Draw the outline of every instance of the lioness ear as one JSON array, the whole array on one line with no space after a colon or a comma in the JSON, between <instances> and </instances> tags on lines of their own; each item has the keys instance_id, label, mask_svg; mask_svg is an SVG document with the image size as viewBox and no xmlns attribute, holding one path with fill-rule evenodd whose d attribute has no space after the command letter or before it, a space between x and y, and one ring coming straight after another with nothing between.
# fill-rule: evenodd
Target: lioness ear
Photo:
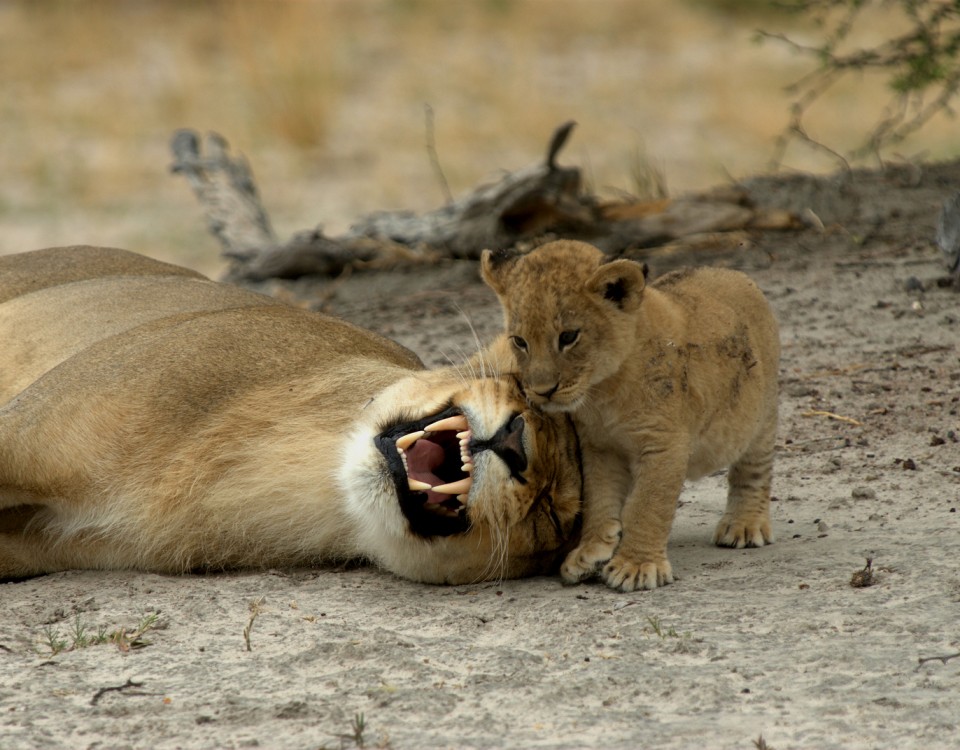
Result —
<instances>
[{"instance_id":1,"label":"lioness ear","mask_svg":"<svg viewBox=\"0 0 960 750\"><path fill-rule=\"evenodd\" d=\"M633 311L640 303L645 283L645 271L644 266L634 261L626 259L619 259L602 264L588 279L586 283L586 288L593 293L597 294L624 311Z\"/></svg>"},{"instance_id":2,"label":"lioness ear","mask_svg":"<svg viewBox=\"0 0 960 750\"><path fill-rule=\"evenodd\" d=\"M505 249L493 250L485 249L481 256L481 276L485 283L493 289L498 295L502 296L505 290L504 279L507 272L521 255L515 250Z\"/></svg>"},{"instance_id":3,"label":"lioness ear","mask_svg":"<svg viewBox=\"0 0 960 750\"><path fill-rule=\"evenodd\" d=\"M473 371L501 376L517 372L517 360L514 348L510 341L510 337L505 334L501 334L480 351L469 359L469 363L473 366Z\"/></svg>"}]
</instances>

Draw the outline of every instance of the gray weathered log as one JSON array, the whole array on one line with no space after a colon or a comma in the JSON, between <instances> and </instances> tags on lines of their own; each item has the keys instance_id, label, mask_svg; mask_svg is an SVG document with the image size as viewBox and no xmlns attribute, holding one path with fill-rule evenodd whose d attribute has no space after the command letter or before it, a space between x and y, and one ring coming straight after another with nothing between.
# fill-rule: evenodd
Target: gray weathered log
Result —
<instances>
[{"instance_id":1,"label":"gray weathered log","mask_svg":"<svg viewBox=\"0 0 960 750\"><path fill-rule=\"evenodd\" d=\"M208 224L231 264L227 277L235 281L315 275L334 276L347 269L372 269L433 263L445 257L477 259L485 248L510 247L548 234L588 240L607 252L646 259L650 247L667 246L662 257L685 259L683 238L689 236L698 253L715 235L717 251L733 254L745 245L739 238L729 243L722 235L762 225L766 228L793 228L800 225L794 214L759 212L751 207L745 191L732 190L675 200L605 203L583 191L580 169L558 165L557 158L575 124L569 121L554 131L543 163L503 175L498 182L481 186L450 204L422 215L406 212L378 212L361 217L343 236L327 237L320 227L299 232L283 243L276 238L261 202L248 164L242 155L232 156L226 140L218 134L208 134L201 150L200 138L193 131L181 130L173 137L174 171L187 177L206 213Z\"/></svg>"},{"instance_id":2,"label":"gray weathered log","mask_svg":"<svg viewBox=\"0 0 960 750\"><path fill-rule=\"evenodd\" d=\"M355 264L378 267L436 261L439 257L478 258L484 248L515 244L519 240L562 227L575 232L595 221L590 200L582 196L580 169L557 166L556 157L574 126L569 122L554 132L544 164L505 174L499 182L483 186L452 203L422 216L407 212L377 212L360 218L342 237L327 237L320 228L296 233L288 242L280 243L275 236L258 195L248 163L242 156L231 156L226 140L215 132L207 135L201 155L199 138L195 132L181 129L173 137L174 171L187 177L207 215L208 225L231 262L230 277L256 279L314 274L334 275Z\"/></svg>"},{"instance_id":3,"label":"gray weathered log","mask_svg":"<svg viewBox=\"0 0 960 750\"><path fill-rule=\"evenodd\" d=\"M260 200L249 164L243 156L231 157L226 139L215 133L208 134L205 143L205 155L201 157L199 139L195 132L183 129L175 132L171 144L174 160L170 170L186 177L199 201L206 211L209 229L220 241L224 248L224 254L239 260L250 260L265 248L275 245L277 240Z\"/></svg>"}]
</instances>

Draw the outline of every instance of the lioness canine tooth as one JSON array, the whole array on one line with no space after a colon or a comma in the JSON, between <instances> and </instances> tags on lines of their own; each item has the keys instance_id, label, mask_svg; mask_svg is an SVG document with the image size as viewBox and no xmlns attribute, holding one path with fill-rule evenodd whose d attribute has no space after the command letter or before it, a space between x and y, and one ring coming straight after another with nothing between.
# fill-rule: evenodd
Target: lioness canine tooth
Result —
<instances>
[{"instance_id":1,"label":"lioness canine tooth","mask_svg":"<svg viewBox=\"0 0 960 750\"><path fill-rule=\"evenodd\" d=\"M406 450L425 434L425 432L421 430L404 435L399 438L395 441L398 449L402 450Z\"/></svg>"},{"instance_id":2,"label":"lioness canine tooth","mask_svg":"<svg viewBox=\"0 0 960 750\"><path fill-rule=\"evenodd\" d=\"M457 430L462 431L468 429L469 425L466 417L459 415L455 415L450 417L443 419L426 426L424 429L428 432L435 432L445 430Z\"/></svg>"},{"instance_id":3,"label":"lioness canine tooth","mask_svg":"<svg viewBox=\"0 0 960 750\"><path fill-rule=\"evenodd\" d=\"M430 490L432 486L427 483L417 480L410 478L408 481L408 486L410 490L415 491L423 491Z\"/></svg>"},{"instance_id":4,"label":"lioness canine tooth","mask_svg":"<svg viewBox=\"0 0 960 750\"><path fill-rule=\"evenodd\" d=\"M444 494L455 495L468 492L472 485L473 480L472 477L466 477L462 479L451 483L433 487L433 491Z\"/></svg>"}]
</instances>

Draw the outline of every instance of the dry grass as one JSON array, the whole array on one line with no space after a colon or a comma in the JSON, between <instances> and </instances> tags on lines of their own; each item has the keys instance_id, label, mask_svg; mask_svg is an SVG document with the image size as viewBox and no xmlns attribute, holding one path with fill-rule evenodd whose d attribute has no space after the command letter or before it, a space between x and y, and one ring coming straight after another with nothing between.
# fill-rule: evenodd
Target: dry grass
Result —
<instances>
[{"instance_id":1,"label":"dry grass","mask_svg":"<svg viewBox=\"0 0 960 750\"><path fill-rule=\"evenodd\" d=\"M639 3L634 0L376 0L206 1L9 0L0 5L0 85L3 89L0 194L0 253L78 241L126 246L209 270L217 268L216 251L185 185L166 173L168 138L178 126L219 130L251 158L280 233L323 222L335 230L361 212L384 208L426 210L444 201L425 150L425 103L433 107L436 149L453 193L540 157L553 126L572 117L581 124L562 160L580 162L596 190L634 190L640 152L664 173L671 191L680 192L763 170L787 116L783 86L803 72L807 63L783 48L750 42L755 27L784 28L784 18L716 11L721 4L741 10L758 2ZM811 122L810 133L843 148L883 87L863 84L835 93L822 106L829 114ZM947 124L937 124L903 151L942 157L956 152ZM832 166L813 154L791 150L787 164L820 171Z\"/></svg>"}]
</instances>

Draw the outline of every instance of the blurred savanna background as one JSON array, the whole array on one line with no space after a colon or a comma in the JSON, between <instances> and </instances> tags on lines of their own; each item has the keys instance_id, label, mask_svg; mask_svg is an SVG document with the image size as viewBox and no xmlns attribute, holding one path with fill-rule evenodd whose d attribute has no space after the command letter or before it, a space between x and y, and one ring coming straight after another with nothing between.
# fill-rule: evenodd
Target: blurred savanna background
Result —
<instances>
[{"instance_id":1,"label":"blurred savanna background","mask_svg":"<svg viewBox=\"0 0 960 750\"><path fill-rule=\"evenodd\" d=\"M756 41L758 28L804 43L824 33L811 15L787 13L775 3L761 0L154 0L0 0L0 253L61 244L90 243L124 247L217 274L219 250L185 181L169 173L171 134L179 127L218 131L249 158L278 235L322 224L333 234L364 212L399 209L421 212L442 205L447 195L426 147L431 138L446 182L455 197L507 171L540 161L553 128L571 118L579 125L559 161L582 166L591 190L607 195L667 190L674 195L767 171L796 96L785 88L815 67L814 59L777 40ZM884 114L890 92L886 78L852 75L828 91L806 115L807 133L842 154L859 144L869 126ZM882 156L890 161L953 158L960 150L953 121L942 115ZM848 43L865 45L889 36L905 23L898 5L886 5L865 21ZM795 141L786 150L779 169L824 172L838 167L830 154Z\"/></svg>"}]
</instances>

